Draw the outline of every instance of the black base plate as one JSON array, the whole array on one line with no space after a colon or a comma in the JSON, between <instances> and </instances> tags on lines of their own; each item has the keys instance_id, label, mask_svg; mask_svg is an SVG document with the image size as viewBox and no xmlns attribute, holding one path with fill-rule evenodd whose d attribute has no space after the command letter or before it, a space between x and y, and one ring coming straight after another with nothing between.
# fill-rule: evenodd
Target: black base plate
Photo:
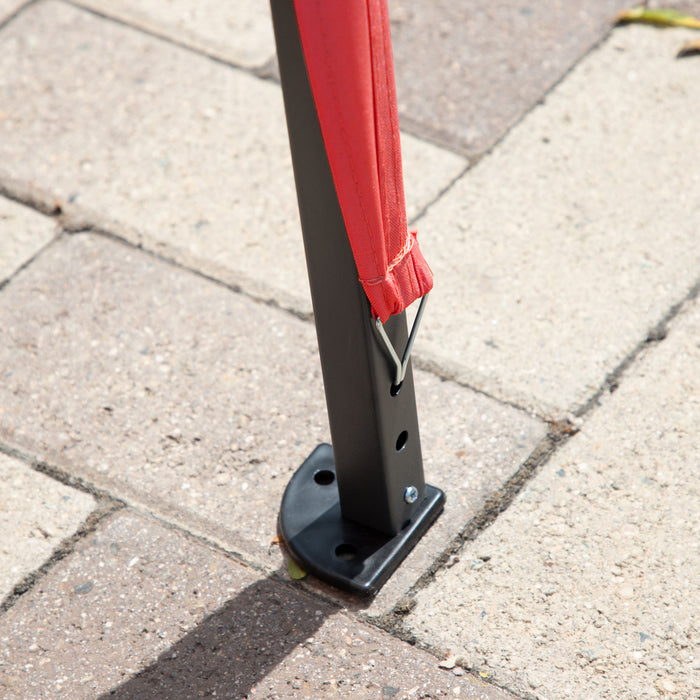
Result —
<instances>
[{"instance_id":1,"label":"black base plate","mask_svg":"<svg viewBox=\"0 0 700 700\"><path fill-rule=\"evenodd\" d=\"M364 595L374 595L387 580L443 510L445 497L440 489L427 485L424 498L414 516L397 535L392 537L345 519L341 515L332 448L327 444L320 444L292 477L283 496L279 520L281 534L291 554L304 570L337 587Z\"/></svg>"}]
</instances>

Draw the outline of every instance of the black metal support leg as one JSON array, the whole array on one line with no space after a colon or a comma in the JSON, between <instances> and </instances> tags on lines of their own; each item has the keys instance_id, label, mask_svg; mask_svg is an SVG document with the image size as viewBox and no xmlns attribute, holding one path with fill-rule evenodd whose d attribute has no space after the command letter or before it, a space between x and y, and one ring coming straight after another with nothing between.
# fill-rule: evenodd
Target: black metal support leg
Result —
<instances>
[{"instance_id":1,"label":"black metal support leg","mask_svg":"<svg viewBox=\"0 0 700 700\"><path fill-rule=\"evenodd\" d=\"M444 495L440 490L425 484L411 366L399 387L392 385L391 366L376 336L369 304L360 284L326 154L306 70L292 0L271 0L284 99L333 447L320 445L289 482L281 507L280 527L290 552L308 571L338 586L364 594L377 591L443 509ZM384 328L399 353L405 347L408 336L405 314L390 317Z\"/></svg>"}]
</instances>

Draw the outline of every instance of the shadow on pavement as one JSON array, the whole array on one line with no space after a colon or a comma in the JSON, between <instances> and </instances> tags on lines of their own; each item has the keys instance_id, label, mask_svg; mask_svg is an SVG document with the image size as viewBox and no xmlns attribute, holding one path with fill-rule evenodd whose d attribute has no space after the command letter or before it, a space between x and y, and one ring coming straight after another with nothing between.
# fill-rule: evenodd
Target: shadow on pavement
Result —
<instances>
[{"instance_id":1,"label":"shadow on pavement","mask_svg":"<svg viewBox=\"0 0 700 700\"><path fill-rule=\"evenodd\" d=\"M157 660L134 677L102 695L98 699L175 698L182 699L208 697L227 698L245 698L252 688L300 644L316 633L328 616L338 610L269 578L255 582L211 615L164 652Z\"/></svg>"}]
</instances>

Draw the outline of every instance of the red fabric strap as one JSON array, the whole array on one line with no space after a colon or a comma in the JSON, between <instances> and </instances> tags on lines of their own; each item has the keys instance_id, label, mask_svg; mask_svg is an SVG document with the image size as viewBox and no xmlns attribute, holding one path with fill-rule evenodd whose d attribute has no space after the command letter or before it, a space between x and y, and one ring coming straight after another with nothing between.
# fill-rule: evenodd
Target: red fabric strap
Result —
<instances>
[{"instance_id":1,"label":"red fabric strap","mask_svg":"<svg viewBox=\"0 0 700 700\"><path fill-rule=\"evenodd\" d=\"M374 315L385 322L390 315L399 313L433 287L432 273L419 248L415 232L407 232L399 130L388 12L386 0L294 0L304 56L329 162L360 280L371 304Z\"/></svg>"}]
</instances>

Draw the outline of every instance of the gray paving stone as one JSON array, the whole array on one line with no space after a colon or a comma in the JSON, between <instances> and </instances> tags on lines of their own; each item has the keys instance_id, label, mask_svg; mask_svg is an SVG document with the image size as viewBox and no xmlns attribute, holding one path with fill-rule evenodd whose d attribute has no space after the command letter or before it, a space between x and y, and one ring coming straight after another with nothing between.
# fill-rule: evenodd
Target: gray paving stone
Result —
<instances>
[{"instance_id":1,"label":"gray paving stone","mask_svg":"<svg viewBox=\"0 0 700 700\"><path fill-rule=\"evenodd\" d=\"M590 55L491 154L465 175L419 222L421 245L436 274L436 289L417 344L420 353L475 386L546 413L581 405L675 303L680 300L700 275L700 159L700 131L694 126L700 100L697 64L674 59L679 43L693 36L693 32L634 26L617 29L608 41Z\"/></svg>"},{"instance_id":2,"label":"gray paving stone","mask_svg":"<svg viewBox=\"0 0 700 700\"><path fill-rule=\"evenodd\" d=\"M648 7L653 9L660 8L667 8L676 10L696 17L700 17L700 0L650 0Z\"/></svg>"},{"instance_id":3,"label":"gray paving stone","mask_svg":"<svg viewBox=\"0 0 700 700\"><path fill-rule=\"evenodd\" d=\"M7 15L14 11L23 4L23 0L0 0L0 21L4 20Z\"/></svg>"},{"instance_id":4,"label":"gray paving stone","mask_svg":"<svg viewBox=\"0 0 700 700\"><path fill-rule=\"evenodd\" d=\"M650 347L579 433L556 456L497 521L464 549L460 562L437 577L435 583L421 593L409 626L420 638L451 646L456 654L463 653L469 664L517 693L531 693L538 698L610 698L636 700L666 696L683 698L700 697L700 658L697 651L700 628L700 488L697 476L700 444L697 422L700 411L700 304L696 301L674 322L667 338L660 345Z\"/></svg>"},{"instance_id":5,"label":"gray paving stone","mask_svg":"<svg viewBox=\"0 0 700 700\"><path fill-rule=\"evenodd\" d=\"M81 0L79 4L131 24L224 59L243 66L262 66L276 53L269 7L268 2L248 2L244 0L222 3L215 0L175 0L165 3L153 0Z\"/></svg>"},{"instance_id":6,"label":"gray paving stone","mask_svg":"<svg viewBox=\"0 0 700 700\"><path fill-rule=\"evenodd\" d=\"M4 599L26 575L40 567L65 538L70 537L89 515L94 506L94 500L91 496L68 487L46 476L36 472L20 462L0 453L0 600Z\"/></svg>"},{"instance_id":7,"label":"gray paving stone","mask_svg":"<svg viewBox=\"0 0 700 700\"><path fill-rule=\"evenodd\" d=\"M391 0L390 5L400 114L417 130L463 150L471 156L477 156L487 150L565 74L569 68L605 35L616 12L631 5L625 0L525 2L509 0L483 0L468 3L414 0Z\"/></svg>"},{"instance_id":8,"label":"gray paving stone","mask_svg":"<svg viewBox=\"0 0 700 700\"><path fill-rule=\"evenodd\" d=\"M286 313L248 300L226 289L127 246L87 234L61 239L16 278L0 293L0 365L9 368L0 389L0 438L165 518L172 519L273 570L283 565L279 551L269 546L275 535L279 503L287 480L319 442L328 441L327 421L313 327ZM398 574L378 606L389 606L420 574L483 504L485 498L518 468L544 434L543 425L520 412L425 373L415 373L426 474L430 482L447 490L447 511Z\"/></svg>"},{"instance_id":9,"label":"gray paving stone","mask_svg":"<svg viewBox=\"0 0 700 700\"><path fill-rule=\"evenodd\" d=\"M27 593L0 620L0 686L4 698L67 698L220 697L224 698L377 697L417 698L462 697L478 700L506 700L513 697L470 676L458 677L438 667L437 659L341 613L337 609L271 579L260 578L258 573L153 521L126 511L112 517Z\"/></svg>"},{"instance_id":10,"label":"gray paving stone","mask_svg":"<svg viewBox=\"0 0 700 700\"><path fill-rule=\"evenodd\" d=\"M0 0L0 23L5 21L24 4L25 4L26 0Z\"/></svg>"},{"instance_id":11,"label":"gray paving stone","mask_svg":"<svg viewBox=\"0 0 700 700\"><path fill-rule=\"evenodd\" d=\"M239 285L258 295L310 312L303 251L280 86L55 1L45 2L28 9L0 34L0 72L9 77L0 87L0 102L9 116L0 123L0 159L9 176L38 184L65 202L96 211L107 226L136 242ZM405 137L405 153L409 215L414 216L464 168L465 160L414 138Z\"/></svg>"},{"instance_id":12,"label":"gray paving stone","mask_svg":"<svg viewBox=\"0 0 700 700\"><path fill-rule=\"evenodd\" d=\"M0 0L0 22L5 22L10 18L12 14L18 11L23 5L27 4L27 0Z\"/></svg>"},{"instance_id":13,"label":"gray paving stone","mask_svg":"<svg viewBox=\"0 0 700 700\"><path fill-rule=\"evenodd\" d=\"M51 219L40 215L28 208L0 196L0 284L33 256L40 248L48 243L53 237L55 225Z\"/></svg>"}]
</instances>

